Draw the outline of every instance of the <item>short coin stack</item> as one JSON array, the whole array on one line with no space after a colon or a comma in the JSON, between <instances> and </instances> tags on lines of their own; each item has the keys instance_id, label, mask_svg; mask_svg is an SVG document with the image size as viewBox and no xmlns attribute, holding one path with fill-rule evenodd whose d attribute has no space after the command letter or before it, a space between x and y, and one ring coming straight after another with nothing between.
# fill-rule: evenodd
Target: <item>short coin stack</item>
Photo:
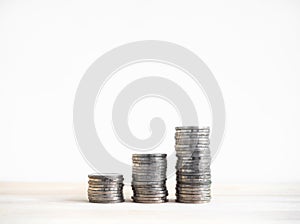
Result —
<instances>
[{"instance_id":1,"label":"short coin stack","mask_svg":"<svg viewBox=\"0 0 300 224\"><path fill-rule=\"evenodd\" d=\"M133 196L132 198L134 202L143 203L160 203L167 202L168 190L167 192L166 184L167 154L133 154L132 157L133 164L132 171L132 182Z\"/></svg>"},{"instance_id":2,"label":"short coin stack","mask_svg":"<svg viewBox=\"0 0 300 224\"><path fill-rule=\"evenodd\" d=\"M176 177L177 182L176 187L176 201L184 203L200 203L209 202L211 198L211 193L210 189L211 183L211 179L210 166L211 160L209 144L209 140L210 128L208 127L199 128L198 126L186 126L182 127L176 127L176 132L175 136L176 144L175 146L177 159L176 170Z\"/></svg>"},{"instance_id":3,"label":"short coin stack","mask_svg":"<svg viewBox=\"0 0 300 224\"><path fill-rule=\"evenodd\" d=\"M89 178L88 198L90 202L99 203L113 203L124 202L123 191L123 185L124 187L123 180L124 180L123 175L110 173L111 174L92 174L88 176Z\"/></svg>"}]
</instances>

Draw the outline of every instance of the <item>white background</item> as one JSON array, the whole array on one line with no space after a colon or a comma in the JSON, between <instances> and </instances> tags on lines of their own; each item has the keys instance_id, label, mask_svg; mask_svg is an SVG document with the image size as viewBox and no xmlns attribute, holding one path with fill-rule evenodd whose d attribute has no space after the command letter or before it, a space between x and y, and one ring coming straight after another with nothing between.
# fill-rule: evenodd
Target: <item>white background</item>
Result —
<instances>
[{"instance_id":1,"label":"white background","mask_svg":"<svg viewBox=\"0 0 300 224\"><path fill-rule=\"evenodd\" d=\"M225 99L227 116L227 130L221 150L213 165L213 182L300 182L299 150L300 104L300 1L268 1L262 0L240 1L177 1L173 0L100 1L0 1L0 150L0 181L86 181L87 176L92 170L85 162L78 149L73 135L72 116L72 107L77 86L84 73L93 61L110 49L129 42L152 39L170 41L181 45L193 51L209 66L219 83Z\"/></svg>"}]
</instances>

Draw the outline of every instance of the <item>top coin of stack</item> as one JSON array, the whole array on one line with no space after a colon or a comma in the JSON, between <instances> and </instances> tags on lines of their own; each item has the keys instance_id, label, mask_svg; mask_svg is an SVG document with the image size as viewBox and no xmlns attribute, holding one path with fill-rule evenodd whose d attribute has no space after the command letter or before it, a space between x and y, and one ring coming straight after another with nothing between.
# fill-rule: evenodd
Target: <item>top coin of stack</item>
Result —
<instances>
[{"instance_id":1,"label":"top coin of stack","mask_svg":"<svg viewBox=\"0 0 300 224\"><path fill-rule=\"evenodd\" d=\"M185 126L181 127L176 127L176 132L175 137L176 143L175 147L177 159L176 170L177 181L176 188L176 201L184 203L200 203L209 202L211 198L210 185L211 187L211 179L210 166L211 160L209 144L209 140L210 128L206 127L201 128L197 126Z\"/></svg>"},{"instance_id":2,"label":"top coin of stack","mask_svg":"<svg viewBox=\"0 0 300 224\"><path fill-rule=\"evenodd\" d=\"M132 157L133 164L132 171L132 188L134 193L132 198L134 202L145 203L159 203L166 202L168 193L166 186L166 175L167 163L166 154L133 154Z\"/></svg>"},{"instance_id":3,"label":"top coin of stack","mask_svg":"<svg viewBox=\"0 0 300 224\"><path fill-rule=\"evenodd\" d=\"M96 174L98 173L94 174L88 175L89 179L88 198L90 202L99 203L113 203L124 202L123 191L123 185L124 187L123 180L124 180L123 175L119 174L110 173L104 174Z\"/></svg>"}]
</instances>

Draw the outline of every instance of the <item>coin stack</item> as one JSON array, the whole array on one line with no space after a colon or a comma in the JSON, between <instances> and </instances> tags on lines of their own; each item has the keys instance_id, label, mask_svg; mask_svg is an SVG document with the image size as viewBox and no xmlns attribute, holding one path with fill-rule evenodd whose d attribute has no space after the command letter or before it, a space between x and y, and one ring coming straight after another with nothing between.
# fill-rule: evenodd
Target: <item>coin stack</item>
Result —
<instances>
[{"instance_id":1,"label":"coin stack","mask_svg":"<svg viewBox=\"0 0 300 224\"><path fill-rule=\"evenodd\" d=\"M167 161L166 154L133 154L132 157L133 164L132 171L132 182L133 196L132 198L134 202L143 203L162 203L167 201L168 192L166 186L166 177Z\"/></svg>"},{"instance_id":2,"label":"coin stack","mask_svg":"<svg viewBox=\"0 0 300 224\"><path fill-rule=\"evenodd\" d=\"M210 168L211 158L209 145L209 141L210 127L205 127L201 128L197 126L186 126L182 127L176 127L176 132L175 137L176 143L175 147L177 159L176 170L176 178L177 182L176 187L176 201L184 203L200 203L209 202L211 198L211 193L210 189L211 183L211 175Z\"/></svg>"},{"instance_id":3,"label":"coin stack","mask_svg":"<svg viewBox=\"0 0 300 224\"><path fill-rule=\"evenodd\" d=\"M107 174L94 174L88 175L89 179L88 198L90 202L99 203L113 203L124 202L123 191L123 185L124 187L123 180L124 180L123 175L111 173Z\"/></svg>"}]
</instances>

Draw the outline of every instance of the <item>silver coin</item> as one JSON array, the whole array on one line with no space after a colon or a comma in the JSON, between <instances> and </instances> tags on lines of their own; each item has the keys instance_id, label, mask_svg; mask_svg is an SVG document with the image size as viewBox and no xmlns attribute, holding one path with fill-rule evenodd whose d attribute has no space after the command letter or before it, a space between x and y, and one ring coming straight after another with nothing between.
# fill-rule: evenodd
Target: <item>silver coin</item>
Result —
<instances>
[{"instance_id":1,"label":"silver coin","mask_svg":"<svg viewBox=\"0 0 300 224\"><path fill-rule=\"evenodd\" d=\"M200 197L206 197L211 196L211 191L206 190L200 191L195 191L191 192L185 191L178 191L177 189L176 194L183 196L181 195L193 195L198 197L202 196Z\"/></svg>"},{"instance_id":2,"label":"silver coin","mask_svg":"<svg viewBox=\"0 0 300 224\"><path fill-rule=\"evenodd\" d=\"M185 198L192 197L196 198L199 197L206 197L211 195L211 191L207 190L197 191L190 192L186 191L179 191L177 190L175 195L178 196Z\"/></svg>"},{"instance_id":3,"label":"silver coin","mask_svg":"<svg viewBox=\"0 0 300 224\"><path fill-rule=\"evenodd\" d=\"M122 197L108 197L110 198L106 197L89 196L88 199L90 200L97 201L95 200L100 201L113 201L124 200L124 198Z\"/></svg>"},{"instance_id":4,"label":"silver coin","mask_svg":"<svg viewBox=\"0 0 300 224\"><path fill-rule=\"evenodd\" d=\"M202 129L187 129L183 130L176 130L175 134L176 133L200 133L198 132L205 133L210 133L210 130L206 129L208 130Z\"/></svg>"},{"instance_id":5,"label":"silver coin","mask_svg":"<svg viewBox=\"0 0 300 224\"><path fill-rule=\"evenodd\" d=\"M176 178L177 180L182 181L200 181L207 180L209 179L210 181L210 178L203 178L207 175L184 175L186 176L181 175L177 175Z\"/></svg>"},{"instance_id":6,"label":"silver coin","mask_svg":"<svg viewBox=\"0 0 300 224\"><path fill-rule=\"evenodd\" d=\"M105 194L114 193L122 193L123 191L123 189L120 189L106 190L91 188L88 188L88 192L92 192L99 193L97 192Z\"/></svg>"},{"instance_id":7,"label":"silver coin","mask_svg":"<svg viewBox=\"0 0 300 224\"><path fill-rule=\"evenodd\" d=\"M144 187L140 187L139 185L137 186L132 186L133 191L134 190L141 191L166 191L167 189L166 185L158 187L150 187L148 186Z\"/></svg>"},{"instance_id":8,"label":"silver coin","mask_svg":"<svg viewBox=\"0 0 300 224\"><path fill-rule=\"evenodd\" d=\"M166 170L168 169L142 169L132 168L132 171L138 173L166 173Z\"/></svg>"},{"instance_id":9,"label":"silver coin","mask_svg":"<svg viewBox=\"0 0 300 224\"><path fill-rule=\"evenodd\" d=\"M182 180L194 180L201 179L205 176L207 175L203 175L199 174L197 175L177 175L176 178Z\"/></svg>"},{"instance_id":10,"label":"silver coin","mask_svg":"<svg viewBox=\"0 0 300 224\"><path fill-rule=\"evenodd\" d=\"M186 192L186 193L190 192L191 194L196 192L200 192L202 191L204 192L211 191L211 190L210 186L194 187L182 187L176 186L175 189L176 191L181 192Z\"/></svg>"},{"instance_id":11,"label":"silver coin","mask_svg":"<svg viewBox=\"0 0 300 224\"><path fill-rule=\"evenodd\" d=\"M163 178L165 179L166 177L166 172L158 173L144 173L140 172L138 173L133 173L132 176L134 178L147 178L149 179L158 177Z\"/></svg>"},{"instance_id":12,"label":"silver coin","mask_svg":"<svg viewBox=\"0 0 300 224\"><path fill-rule=\"evenodd\" d=\"M120 189L123 189L123 185L110 185L112 186L108 185L110 186L105 185L89 184L89 186L87 187L101 190L112 189L118 189L116 190Z\"/></svg>"},{"instance_id":13,"label":"silver coin","mask_svg":"<svg viewBox=\"0 0 300 224\"><path fill-rule=\"evenodd\" d=\"M198 127L200 126L177 126L179 127L175 127L176 132L178 130L196 130L194 129L201 130L210 130L210 127L208 126Z\"/></svg>"},{"instance_id":14,"label":"silver coin","mask_svg":"<svg viewBox=\"0 0 300 224\"><path fill-rule=\"evenodd\" d=\"M175 152L178 153L200 153L207 156L210 156L211 152L209 148L175 148Z\"/></svg>"},{"instance_id":15,"label":"silver coin","mask_svg":"<svg viewBox=\"0 0 300 224\"><path fill-rule=\"evenodd\" d=\"M132 170L139 171L151 171L153 172L158 171L163 172L161 171L166 171L167 169L167 167L165 167L159 166L161 167L155 166L146 166L148 167L142 166L134 166L133 165Z\"/></svg>"},{"instance_id":16,"label":"silver coin","mask_svg":"<svg viewBox=\"0 0 300 224\"><path fill-rule=\"evenodd\" d=\"M209 162L197 163L189 163L181 162L183 163L177 162L175 168L181 169L185 169L198 170L201 172L208 171L210 171L210 164Z\"/></svg>"},{"instance_id":17,"label":"silver coin","mask_svg":"<svg viewBox=\"0 0 300 224\"><path fill-rule=\"evenodd\" d=\"M187 180L182 180L178 179L180 180L177 179L177 183L182 184L211 184L211 180L210 179L196 180L191 180L193 179Z\"/></svg>"},{"instance_id":18,"label":"silver coin","mask_svg":"<svg viewBox=\"0 0 300 224\"><path fill-rule=\"evenodd\" d=\"M151 166L158 166L156 167L163 166L167 166L167 161L161 160L132 160L132 164L135 165Z\"/></svg>"},{"instance_id":19,"label":"silver coin","mask_svg":"<svg viewBox=\"0 0 300 224\"><path fill-rule=\"evenodd\" d=\"M188 147L184 146L186 147L181 147L175 146L175 151L178 152L182 153L193 152L203 153L205 155L210 155L211 153L211 151L209 147Z\"/></svg>"},{"instance_id":20,"label":"silver coin","mask_svg":"<svg viewBox=\"0 0 300 224\"><path fill-rule=\"evenodd\" d=\"M188 197L176 195L176 198L180 200L189 201L200 201L205 200L203 201L210 200L211 198L211 196L210 195L204 196L194 196Z\"/></svg>"},{"instance_id":21,"label":"silver coin","mask_svg":"<svg viewBox=\"0 0 300 224\"><path fill-rule=\"evenodd\" d=\"M165 156L160 156L162 157L158 156L147 156L143 157L139 156L132 156L132 160L165 160L168 158Z\"/></svg>"},{"instance_id":22,"label":"silver coin","mask_svg":"<svg viewBox=\"0 0 300 224\"><path fill-rule=\"evenodd\" d=\"M175 167L177 171L185 173L183 172L194 172L209 173L211 172L210 168L210 164L192 165L185 164L183 163L183 164L179 165L181 164L175 164L177 165Z\"/></svg>"},{"instance_id":23,"label":"silver coin","mask_svg":"<svg viewBox=\"0 0 300 224\"><path fill-rule=\"evenodd\" d=\"M211 175L211 174L210 170L206 169L205 171L204 169L200 171L189 172L183 172L179 170L176 171L177 177L186 178L193 179L197 179L202 177L203 176L207 175Z\"/></svg>"},{"instance_id":24,"label":"silver coin","mask_svg":"<svg viewBox=\"0 0 300 224\"><path fill-rule=\"evenodd\" d=\"M148 178L162 177L166 178L166 172L156 173L144 173L141 172L137 173L133 173L132 176L133 178L137 177L138 178L145 178L143 177Z\"/></svg>"},{"instance_id":25,"label":"silver coin","mask_svg":"<svg viewBox=\"0 0 300 224\"><path fill-rule=\"evenodd\" d=\"M104 200L96 198L92 198L94 199L89 199L89 202L98 203L118 203L126 201L124 199L124 198L115 199L109 200Z\"/></svg>"},{"instance_id":26,"label":"silver coin","mask_svg":"<svg viewBox=\"0 0 300 224\"><path fill-rule=\"evenodd\" d=\"M151 201L147 200L133 199L133 202L137 203L141 203L152 204L163 203L168 202L168 199L156 200L155 201L151 200L149 200Z\"/></svg>"},{"instance_id":27,"label":"silver coin","mask_svg":"<svg viewBox=\"0 0 300 224\"><path fill-rule=\"evenodd\" d=\"M196 162L207 161L211 161L211 157L210 154L205 153L193 152L176 152L177 162Z\"/></svg>"},{"instance_id":28,"label":"silver coin","mask_svg":"<svg viewBox=\"0 0 300 224\"><path fill-rule=\"evenodd\" d=\"M166 190L166 186L164 185L160 186L156 185L145 185L147 186L141 185L132 185L132 189L139 190L148 190L146 189L156 191Z\"/></svg>"},{"instance_id":29,"label":"silver coin","mask_svg":"<svg viewBox=\"0 0 300 224\"><path fill-rule=\"evenodd\" d=\"M114 179L112 180L119 179L117 180L121 179L125 179L123 177L123 175L115 173L95 173L88 175L89 178L96 179Z\"/></svg>"},{"instance_id":30,"label":"silver coin","mask_svg":"<svg viewBox=\"0 0 300 224\"><path fill-rule=\"evenodd\" d=\"M89 185L88 187L89 189L102 190L102 191L109 190L121 190L124 188L122 187L115 187L111 186L107 187L106 186L102 187L104 186L93 185Z\"/></svg>"},{"instance_id":31,"label":"silver coin","mask_svg":"<svg viewBox=\"0 0 300 224\"><path fill-rule=\"evenodd\" d=\"M176 189L176 194L181 194L185 195L183 194L194 195L198 195L211 194L211 190L209 189L198 189L197 191L195 190L191 191L185 190L180 190Z\"/></svg>"},{"instance_id":32,"label":"silver coin","mask_svg":"<svg viewBox=\"0 0 300 224\"><path fill-rule=\"evenodd\" d=\"M209 145L197 144L188 143L184 144L175 144L175 149L187 149L185 148L192 149L209 149L210 147Z\"/></svg>"},{"instance_id":33,"label":"silver coin","mask_svg":"<svg viewBox=\"0 0 300 224\"><path fill-rule=\"evenodd\" d=\"M198 168L196 167L201 167L209 165L210 167L211 161L209 160L203 160L191 161L178 159L176 163L176 165L178 165L183 166L181 165L193 167Z\"/></svg>"},{"instance_id":34,"label":"silver coin","mask_svg":"<svg viewBox=\"0 0 300 224\"><path fill-rule=\"evenodd\" d=\"M92 194L88 194L88 198L93 199L109 200L117 200L124 199L123 195L100 195Z\"/></svg>"},{"instance_id":35,"label":"silver coin","mask_svg":"<svg viewBox=\"0 0 300 224\"><path fill-rule=\"evenodd\" d=\"M189 179L187 180L193 179L191 180L198 179L196 180L200 179L204 179L209 180L211 179L211 174L206 174L202 175L198 173L192 174L194 173L187 173L181 174L177 173L177 179L180 180L184 180ZM197 175L197 178L185 178L188 176L194 176Z\"/></svg>"},{"instance_id":36,"label":"silver coin","mask_svg":"<svg viewBox=\"0 0 300 224\"><path fill-rule=\"evenodd\" d=\"M166 162L167 160L166 158L150 157L148 158L132 158L132 161L135 162Z\"/></svg>"},{"instance_id":37,"label":"silver coin","mask_svg":"<svg viewBox=\"0 0 300 224\"><path fill-rule=\"evenodd\" d=\"M209 163L199 164L191 164L184 163L180 164L176 164L175 169L176 167L177 171L183 171L183 173L186 169L186 172L189 172L189 170L192 172L197 172L195 171L202 172L208 172L212 171L210 169L210 165Z\"/></svg>"},{"instance_id":38,"label":"silver coin","mask_svg":"<svg viewBox=\"0 0 300 224\"><path fill-rule=\"evenodd\" d=\"M205 151L191 150L177 150L175 151L177 155L185 157L189 157L191 156L196 157L193 155L197 155L197 157L206 157L210 158L210 150Z\"/></svg>"},{"instance_id":39,"label":"silver coin","mask_svg":"<svg viewBox=\"0 0 300 224\"><path fill-rule=\"evenodd\" d=\"M134 171L136 172L132 172L132 176L161 176L166 175L166 171L158 172L156 172L152 171L154 172L148 171Z\"/></svg>"},{"instance_id":40,"label":"silver coin","mask_svg":"<svg viewBox=\"0 0 300 224\"><path fill-rule=\"evenodd\" d=\"M207 139L176 139L176 142L175 140L176 145L209 145L210 143L211 142Z\"/></svg>"},{"instance_id":41,"label":"silver coin","mask_svg":"<svg viewBox=\"0 0 300 224\"><path fill-rule=\"evenodd\" d=\"M176 174L177 174L176 176L177 178L186 179L200 179L204 176L206 175L210 175L210 173L208 172L198 174L192 175L185 175L177 171Z\"/></svg>"},{"instance_id":42,"label":"silver coin","mask_svg":"<svg viewBox=\"0 0 300 224\"><path fill-rule=\"evenodd\" d=\"M103 201L107 200L105 201L112 200L120 200L124 199L123 195L113 195L109 197L109 196L92 195L88 195L88 199L97 200L101 200Z\"/></svg>"},{"instance_id":43,"label":"silver coin","mask_svg":"<svg viewBox=\"0 0 300 224\"><path fill-rule=\"evenodd\" d=\"M148 195L149 194L153 195L154 194L167 194L168 192L168 190L156 190L150 189L152 190L146 189L133 189L133 190L135 193Z\"/></svg>"},{"instance_id":44,"label":"silver coin","mask_svg":"<svg viewBox=\"0 0 300 224\"><path fill-rule=\"evenodd\" d=\"M105 190L96 189L92 188L94 189L89 188L88 191L89 192L100 192L115 193L123 193L123 189L111 189L107 190L109 189Z\"/></svg>"},{"instance_id":45,"label":"silver coin","mask_svg":"<svg viewBox=\"0 0 300 224\"><path fill-rule=\"evenodd\" d=\"M211 185L194 186L188 186L188 187L181 185L176 185L175 189L186 191L191 191L189 192L204 190L209 190L211 189Z\"/></svg>"},{"instance_id":46,"label":"silver coin","mask_svg":"<svg viewBox=\"0 0 300 224\"><path fill-rule=\"evenodd\" d=\"M159 183L155 182L151 183L152 182L140 182L136 183L135 181L132 181L132 186L138 188L157 188L164 187L166 186L166 182Z\"/></svg>"},{"instance_id":47,"label":"silver coin","mask_svg":"<svg viewBox=\"0 0 300 224\"><path fill-rule=\"evenodd\" d=\"M209 138L210 134L209 132L176 132L175 134L175 138L188 137L205 137Z\"/></svg>"},{"instance_id":48,"label":"silver coin","mask_svg":"<svg viewBox=\"0 0 300 224\"><path fill-rule=\"evenodd\" d=\"M211 158L207 157L206 158L202 155L200 153L200 155L197 153L183 153L185 154L176 153L176 156L179 160L180 158L179 162L183 160L181 159L190 159L199 160L194 162L200 162L198 163L205 162L211 162Z\"/></svg>"},{"instance_id":49,"label":"silver coin","mask_svg":"<svg viewBox=\"0 0 300 224\"><path fill-rule=\"evenodd\" d=\"M181 173L177 171L176 173L176 177L179 179L194 179L209 178L211 177L211 174L209 173L204 173L206 174L200 173L190 173L192 172L188 173Z\"/></svg>"},{"instance_id":50,"label":"silver coin","mask_svg":"<svg viewBox=\"0 0 300 224\"><path fill-rule=\"evenodd\" d=\"M204 183L206 184L200 183L177 183L176 186L176 188L191 189L195 189L199 188L199 189L207 187L209 187L210 189L211 185L211 184Z\"/></svg>"},{"instance_id":51,"label":"silver coin","mask_svg":"<svg viewBox=\"0 0 300 224\"><path fill-rule=\"evenodd\" d=\"M166 196L168 195L168 191L160 191L156 192L152 191L154 192L144 191L145 192L139 191L133 191L135 197L136 196L143 196L148 197L146 196L153 197Z\"/></svg>"},{"instance_id":52,"label":"silver coin","mask_svg":"<svg viewBox=\"0 0 300 224\"><path fill-rule=\"evenodd\" d=\"M190 200L176 199L175 202L182 203L197 204L201 204L210 202L210 200L200 200L196 201L194 200Z\"/></svg>"},{"instance_id":53,"label":"silver coin","mask_svg":"<svg viewBox=\"0 0 300 224\"><path fill-rule=\"evenodd\" d=\"M97 191L92 191L88 190L88 194L89 196L96 195L103 197L107 197L116 196L116 197L121 195L124 193L122 192L109 192L105 191L107 192Z\"/></svg>"},{"instance_id":54,"label":"silver coin","mask_svg":"<svg viewBox=\"0 0 300 224\"><path fill-rule=\"evenodd\" d=\"M167 164L156 164L150 163L152 164L134 164L132 165L132 169L141 170L166 170L167 168Z\"/></svg>"},{"instance_id":55,"label":"silver coin","mask_svg":"<svg viewBox=\"0 0 300 224\"><path fill-rule=\"evenodd\" d=\"M210 172L210 163L206 162L204 163L200 163L196 164L198 163L191 164L193 163L188 164L190 163L176 163L176 166L174 166L179 168L177 169L184 169L199 170L201 172Z\"/></svg>"},{"instance_id":56,"label":"silver coin","mask_svg":"<svg viewBox=\"0 0 300 224\"><path fill-rule=\"evenodd\" d=\"M175 131L175 136L178 135L182 135L197 134L203 134L201 133L205 134L210 133L210 130L206 129L190 129L188 130L179 130Z\"/></svg>"},{"instance_id":57,"label":"silver coin","mask_svg":"<svg viewBox=\"0 0 300 224\"><path fill-rule=\"evenodd\" d=\"M150 199L155 198L163 198L168 196L168 193L160 193L146 194L134 192L133 196L135 197L142 198L152 198Z\"/></svg>"},{"instance_id":58,"label":"silver coin","mask_svg":"<svg viewBox=\"0 0 300 224\"><path fill-rule=\"evenodd\" d=\"M210 166L211 163L206 161L204 162L199 162L183 161L177 161L176 164L177 167L178 165L181 169L184 166L192 169L196 168L195 169L199 168L200 169L205 169L205 167Z\"/></svg>"},{"instance_id":59,"label":"silver coin","mask_svg":"<svg viewBox=\"0 0 300 224\"><path fill-rule=\"evenodd\" d=\"M131 197L133 200L146 201L158 201L162 200L167 199L167 196L159 197L139 197L133 196Z\"/></svg>"},{"instance_id":60,"label":"silver coin","mask_svg":"<svg viewBox=\"0 0 300 224\"><path fill-rule=\"evenodd\" d=\"M163 178L156 177L158 178L135 178L134 181L137 182L149 182L154 181L152 182L156 181L160 181L166 178L161 177Z\"/></svg>"},{"instance_id":61,"label":"silver coin","mask_svg":"<svg viewBox=\"0 0 300 224\"><path fill-rule=\"evenodd\" d=\"M202 156L196 157L189 155L191 156L176 156L178 157L177 159L177 163L186 163L195 164L199 163L198 164L205 161L206 162L211 162L211 160L210 156Z\"/></svg>"},{"instance_id":62,"label":"silver coin","mask_svg":"<svg viewBox=\"0 0 300 224\"><path fill-rule=\"evenodd\" d=\"M152 154L132 154L132 157L139 157L137 158L144 157L165 157L163 158L167 157L167 154L163 153L154 153Z\"/></svg>"},{"instance_id":63,"label":"silver coin","mask_svg":"<svg viewBox=\"0 0 300 224\"><path fill-rule=\"evenodd\" d=\"M199 184L197 183L202 184L211 184L211 178L193 179L184 179L176 178L177 182L181 184Z\"/></svg>"},{"instance_id":64,"label":"silver coin","mask_svg":"<svg viewBox=\"0 0 300 224\"><path fill-rule=\"evenodd\" d=\"M100 181L94 180L90 180L89 179L88 184L96 185L111 186L124 186L123 180L122 182L118 182L114 181L115 182L107 181Z\"/></svg>"},{"instance_id":65,"label":"silver coin","mask_svg":"<svg viewBox=\"0 0 300 224\"><path fill-rule=\"evenodd\" d=\"M208 196L204 197L206 196L194 198L188 197L190 198L177 196L176 199L177 200L183 201L186 202L190 201L188 202L199 201L209 201L211 200L211 196Z\"/></svg>"},{"instance_id":66,"label":"silver coin","mask_svg":"<svg viewBox=\"0 0 300 224\"><path fill-rule=\"evenodd\" d=\"M123 180L107 180L109 179L105 180L95 179L90 178L89 181L90 182L92 182L101 184L105 185L103 184L122 184L123 182Z\"/></svg>"},{"instance_id":67,"label":"silver coin","mask_svg":"<svg viewBox=\"0 0 300 224\"><path fill-rule=\"evenodd\" d=\"M176 133L200 133L198 132L206 133L210 133L210 130L208 129L184 129L180 130L176 130L175 134Z\"/></svg>"},{"instance_id":68,"label":"silver coin","mask_svg":"<svg viewBox=\"0 0 300 224\"><path fill-rule=\"evenodd\" d=\"M89 202L94 203L108 203L106 204L113 203L121 203L125 201L124 199L120 200L105 201L94 199L96 200L92 199L90 200L89 201Z\"/></svg>"},{"instance_id":69,"label":"silver coin","mask_svg":"<svg viewBox=\"0 0 300 224\"><path fill-rule=\"evenodd\" d=\"M157 173L155 172L160 173L162 173L167 171L167 168L160 169L148 168L150 169L140 168L141 169L136 168L132 168L132 171L139 173L150 173L148 172L153 173Z\"/></svg>"},{"instance_id":70,"label":"silver coin","mask_svg":"<svg viewBox=\"0 0 300 224\"><path fill-rule=\"evenodd\" d=\"M166 171L157 172L145 171L134 171L133 170L132 175L141 176L159 176L166 175Z\"/></svg>"},{"instance_id":71,"label":"silver coin","mask_svg":"<svg viewBox=\"0 0 300 224\"><path fill-rule=\"evenodd\" d=\"M103 183L91 182L89 180L88 185L92 187L107 188L120 188L124 186L124 184L122 183L115 183L117 184L107 183L108 184Z\"/></svg>"},{"instance_id":72,"label":"silver coin","mask_svg":"<svg viewBox=\"0 0 300 224\"><path fill-rule=\"evenodd\" d=\"M180 165L176 165L176 170L177 174L182 175L201 175L205 174L206 175L210 175L211 173L209 167L205 166L194 166Z\"/></svg>"},{"instance_id":73,"label":"silver coin","mask_svg":"<svg viewBox=\"0 0 300 224\"><path fill-rule=\"evenodd\" d=\"M167 176L166 173L134 173L133 172L132 177L134 180L141 179L153 179L151 178L155 179L159 178L160 179L166 179Z\"/></svg>"},{"instance_id":74,"label":"silver coin","mask_svg":"<svg viewBox=\"0 0 300 224\"><path fill-rule=\"evenodd\" d=\"M132 181L132 184L135 185L162 185L166 184L166 178L165 180L153 181L135 181L137 180Z\"/></svg>"},{"instance_id":75,"label":"silver coin","mask_svg":"<svg viewBox=\"0 0 300 224\"><path fill-rule=\"evenodd\" d=\"M174 139L177 141L182 140L187 140L185 141L192 140L198 140L207 141L209 140L209 136L207 135L208 136L200 135L175 135Z\"/></svg>"},{"instance_id":76,"label":"silver coin","mask_svg":"<svg viewBox=\"0 0 300 224\"><path fill-rule=\"evenodd\" d=\"M176 174L180 176L182 175L183 176L188 176L193 175L191 176L198 175L196 176L200 175L202 176L211 175L211 173L209 172L204 172L204 174L201 170L197 169L199 170L195 169L189 169L183 168L185 169L177 169Z\"/></svg>"},{"instance_id":77,"label":"silver coin","mask_svg":"<svg viewBox=\"0 0 300 224\"><path fill-rule=\"evenodd\" d=\"M150 162L152 161L148 162L149 161L145 162L137 161L135 163L134 161L132 165L135 166L139 166L150 167L148 166L153 167L167 167L167 163L166 161L162 162L152 162L154 161Z\"/></svg>"},{"instance_id":78,"label":"silver coin","mask_svg":"<svg viewBox=\"0 0 300 224\"><path fill-rule=\"evenodd\" d=\"M196 164L181 163L177 163L175 167L178 170L185 170L183 169L190 170L188 169L201 172L208 172L212 171L210 169L210 163L204 162L206 163Z\"/></svg>"},{"instance_id":79,"label":"silver coin","mask_svg":"<svg viewBox=\"0 0 300 224\"><path fill-rule=\"evenodd\" d=\"M157 177L151 176L148 177L144 176L133 176L133 181L142 182L158 181L160 181L166 179L166 175L164 176L155 176Z\"/></svg>"},{"instance_id":80,"label":"silver coin","mask_svg":"<svg viewBox=\"0 0 300 224\"><path fill-rule=\"evenodd\" d=\"M193 162L210 161L211 163L211 158L210 154L205 153L201 152L194 152L190 151L192 152L176 152L176 157L177 157L179 162L183 161L184 162Z\"/></svg>"}]
</instances>

